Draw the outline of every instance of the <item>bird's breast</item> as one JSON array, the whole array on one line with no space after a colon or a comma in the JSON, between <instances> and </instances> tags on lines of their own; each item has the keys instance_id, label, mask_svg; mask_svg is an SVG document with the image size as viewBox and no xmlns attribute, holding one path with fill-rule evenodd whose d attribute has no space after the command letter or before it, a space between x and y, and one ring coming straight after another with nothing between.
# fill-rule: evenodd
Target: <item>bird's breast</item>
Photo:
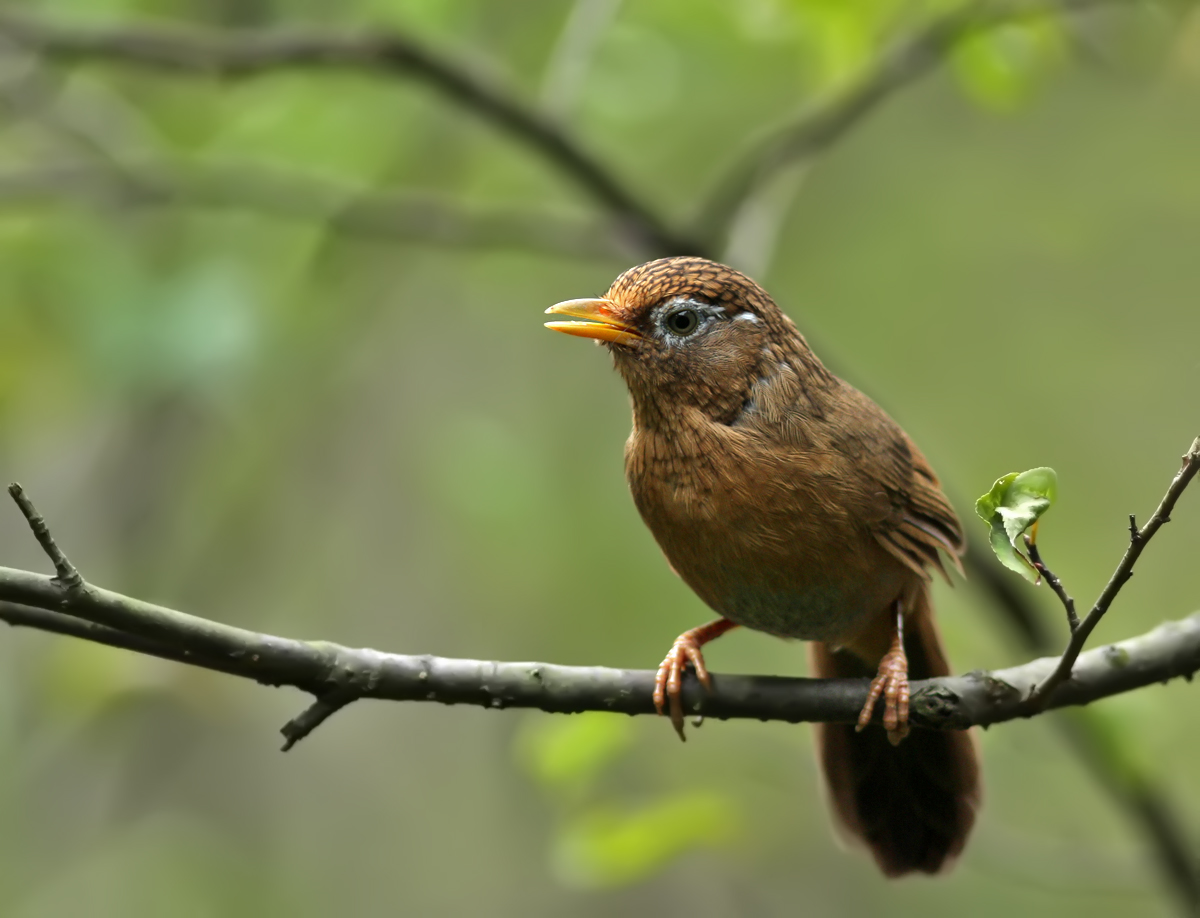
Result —
<instances>
[{"instance_id":1,"label":"bird's breast","mask_svg":"<svg viewBox=\"0 0 1200 918\"><path fill-rule=\"evenodd\" d=\"M901 592L909 575L880 548L848 498L846 474L834 457L818 452L787 452L745 433L715 425L718 429L661 433L634 430L626 450L626 475L638 510L675 571L714 611L740 624L780 636L835 642L857 632L866 620L882 611Z\"/></svg>"}]
</instances>

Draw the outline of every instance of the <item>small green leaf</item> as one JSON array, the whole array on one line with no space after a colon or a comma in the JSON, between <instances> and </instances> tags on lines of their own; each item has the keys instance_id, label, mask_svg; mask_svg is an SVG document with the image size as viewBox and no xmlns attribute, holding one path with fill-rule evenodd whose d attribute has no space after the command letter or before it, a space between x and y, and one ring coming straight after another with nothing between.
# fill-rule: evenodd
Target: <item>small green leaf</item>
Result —
<instances>
[{"instance_id":1,"label":"small green leaf","mask_svg":"<svg viewBox=\"0 0 1200 918\"><path fill-rule=\"evenodd\" d=\"M1061 42L1059 25L1052 19L1045 17L1038 20L1009 24L977 33L960 41L952 51L951 62L964 89L979 103L1000 110L1011 110L1027 98L1057 55Z\"/></svg>"},{"instance_id":2,"label":"small green leaf","mask_svg":"<svg viewBox=\"0 0 1200 918\"><path fill-rule=\"evenodd\" d=\"M1035 583L1040 576L1017 546L1021 536L1055 501L1057 494L1057 476L1052 468L1040 467L1017 473L1010 473L997 480L989 491L976 501L976 512L990 527L990 543L1002 564Z\"/></svg>"}]
</instances>

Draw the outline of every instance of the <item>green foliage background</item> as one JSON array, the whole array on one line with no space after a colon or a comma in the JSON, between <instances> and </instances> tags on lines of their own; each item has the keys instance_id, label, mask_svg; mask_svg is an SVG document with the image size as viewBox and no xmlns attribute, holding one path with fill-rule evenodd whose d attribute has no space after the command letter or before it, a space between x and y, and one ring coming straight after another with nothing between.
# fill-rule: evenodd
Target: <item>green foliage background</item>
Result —
<instances>
[{"instance_id":1,"label":"green foliage background","mask_svg":"<svg viewBox=\"0 0 1200 918\"><path fill-rule=\"evenodd\" d=\"M295 72L234 82L92 65L49 71L56 108L125 158L84 188L30 198L0 194L0 477L23 482L86 577L104 586L254 629L412 653L652 668L676 634L709 614L666 567L626 494L620 461L629 416L623 388L600 352L540 328L545 305L601 292L631 261L349 237L330 226L239 212L137 206L114 189L140 156L288 168L359 187L424 191L482 207L542 207L585 216L593 206L543 161L418 84L375 76ZM360 703L283 757L275 729L305 702L298 694L38 634L0 630L0 915L12 918L315 915L867 915L1166 915L1172 910L1137 835L1071 755L1047 717L982 734L988 797L973 843L950 877L890 884L831 840L805 727L709 723L682 746L663 722ZM1101 588L1127 539L1126 514L1151 511L1197 429L1200 361L1200 18L1187 14L1038 22L962 45L943 74L892 101L775 197L783 220L776 245L751 245L739 254L834 367L893 411L938 468L974 539L987 538L967 502L1005 470L1051 464L1060 474L1060 500L1038 538L1044 556L1085 606ZM672 0L611 3L362 0L329 5L302 0L44 0L19 7L66 23L116 23L147 15L209 25L401 26L545 104L649 201L683 222L744 140L861 69L888 36L946 3ZM1098 707L1125 757L1170 793L1194 839L1200 838L1196 687L1181 683L1116 698ZM1188 494L1095 638L1128 636L1196 610L1200 504ZM971 584L936 594L944 633L960 670L1009 664L1026 657ZM9 103L0 117L0 175L96 155ZM714 670L801 674L801 646L736 631L707 654ZM0 511L0 562L46 568L19 515ZM595 18L583 41L566 26L585 4ZM1048 594L1037 597L1065 641L1061 612Z\"/></svg>"}]
</instances>

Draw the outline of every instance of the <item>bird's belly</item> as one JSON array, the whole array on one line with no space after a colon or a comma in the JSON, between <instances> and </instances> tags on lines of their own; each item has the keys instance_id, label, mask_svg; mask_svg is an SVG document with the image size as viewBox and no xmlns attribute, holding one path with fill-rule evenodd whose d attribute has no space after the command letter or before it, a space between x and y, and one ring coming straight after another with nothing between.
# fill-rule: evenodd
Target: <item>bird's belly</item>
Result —
<instances>
[{"instance_id":1,"label":"bird's belly","mask_svg":"<svg viewBox=\"0 0 1200 918\"><path fill-rule=\"evenodd\" d=\"M872 610L830 585L815 585L806 589L797 584L798 588L784 591L756 589L735 590L714 602L723 616L743 626L780 636L800 639L833 642L857 630L857 622L870 616Z\"/></svg>"},{"instance_id":2,"label":"bird's belly","mask_svg":"<svg viewBox=\"0 0 1200 918\"><path fill-rule=\"evenodd\" d=\"M830 526L820 533L789 531L783 539L767 539L745 529L712 530L706 521L694 521L681 527L652 527L674 569L707 605L723 616L746 627L784 637L838 643L859 632L871 618L880 614L899 596L912 575L881 549L872 537L850 538L851 533Z\"/></svg>"},{"instance_id":3,"label":"bird's belly","mask_svg":"<svg viewBox=\"0 0 1200 918\"><path fill-rule=\"evenodd\" d=\"M843 577L834 572L792 569L790 576L779 578L780 567L772 567L767 561L762 567L729 571L732 576L706 577L699 584L681 570L682 577L715 611L741 625L783 637L837 643L860 630L868 620L885 610L902 588L901 579L888 563L877 569Z\"/></svg>"}]
</instances>

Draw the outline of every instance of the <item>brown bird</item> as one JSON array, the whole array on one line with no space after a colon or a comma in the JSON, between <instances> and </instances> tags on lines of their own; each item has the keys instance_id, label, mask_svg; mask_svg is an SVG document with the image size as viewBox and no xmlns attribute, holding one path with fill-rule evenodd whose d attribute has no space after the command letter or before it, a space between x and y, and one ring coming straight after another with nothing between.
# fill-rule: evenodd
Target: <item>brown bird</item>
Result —
<instances>
[{"instance_id":1,"label":"brown bird","mask_svg":"<svg viewBox=\"0 0 1200 918\"><path fill-rule=\"evenodd\" d=\"M974 738L963 732L918 730L908 737L909 680L949 674L930 605L930 569L946 575L941 552L959 569L965 543L960 524L928 463L902 429L873 401L825 369L792 322L757 283L733 269L695 256L649 261L622 274L602 298L563 301L546 311L568 319L546 323L550 329L603 342L632 396L633 428L625 449L626 476L636 505L673 569L721 618L680 635L659 669L654 699L660 715L666 705L682 739L681 675L690 664L705 687L711 685L700 646L740 624L778 636L810 641L812 668L817 677L875 677L857 725L817 724L817 747L835 817L850 834L866 843L885 875L939 871L960 853L972 826L981 794ZM885 703L884 729L868 725L881 695Z\"/></svg>"}]
</instances>

